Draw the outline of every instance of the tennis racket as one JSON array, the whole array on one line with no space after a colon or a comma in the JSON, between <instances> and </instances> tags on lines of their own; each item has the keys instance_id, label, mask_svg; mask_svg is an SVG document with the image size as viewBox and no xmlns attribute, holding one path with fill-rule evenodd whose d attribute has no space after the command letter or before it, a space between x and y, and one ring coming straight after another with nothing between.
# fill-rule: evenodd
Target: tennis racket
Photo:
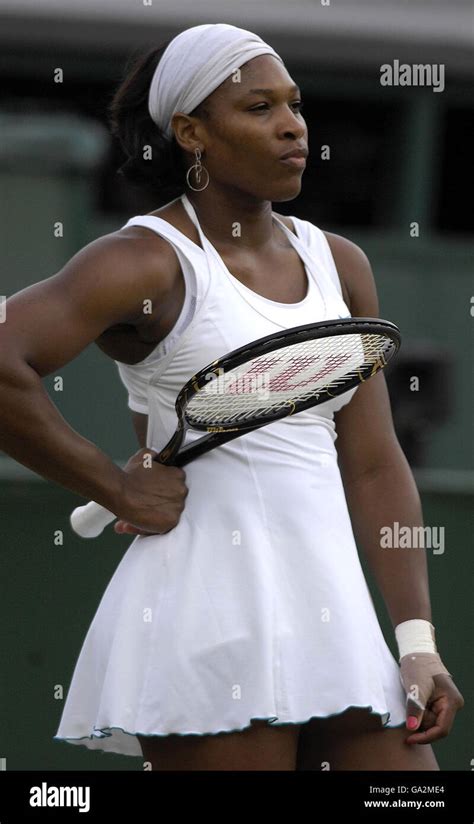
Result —
<instances>
[{"instance_id":1,"label":"tennis racket","mask_svg":"<svg viewBox=\"0 0 474 824\"><path fill-rule=\"evenodd\" d=\"M258 339L230 352L206 366L188 380L177 395L175 406L178 419L177 429L168 443L154 459L166 465L183 466L216 447L273 422L325 402L342 394L373 376L388 363L398 350L401 342L399 329L393 323L379 319L350 317L293 327ZM118 517L94 501L73 510L70 519L72 529L83 538L97 537L108 523ZM188 427L208 434L183 447Z\"/></svg>"}]
</instances>

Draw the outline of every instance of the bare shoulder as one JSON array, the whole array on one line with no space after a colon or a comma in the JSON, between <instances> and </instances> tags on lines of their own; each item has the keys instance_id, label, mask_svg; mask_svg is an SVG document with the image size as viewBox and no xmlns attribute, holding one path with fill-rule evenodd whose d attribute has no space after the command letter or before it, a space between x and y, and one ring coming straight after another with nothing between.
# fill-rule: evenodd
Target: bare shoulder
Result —
<instances>
[{"instance_id":1,"label":"bare shoulder","mask_svg":"<svg viewBox=\"0 0 474 824\"><path fill-rule=\"evenodd\" d=\"M325 236L329 244L340 279L345 300L350 309L353 316L378 317L379 308L376 287L371 265L366 253L356 243L338 234L324 231Z\"/></svg>"},{"instance_id":2,"label":"bare shoulder","mask_svg":"<svg viewBox=\"0 0 474 824\"><path fill-rule=\"evenodd\" d=\"M152 298L163 298L171 293L179 280L180 268L179 260L172 244L152 230L143 226L134 225L120 229L108 236L118 255L123 255L128 262L128 266L134 270L134 279L137 287L147 290Z\"/></svg>"},{"instance_id":3,"label":"bare shoulder","mask_svg":"<svg viewBox=\"0 0 474 824\"><path fill-rule=\"evenodd\" d=\"M172 264L178 260L172 244L148 227L136 225L132 225L120 229L108 236L116 239L117 246L127 251L131 255L137 255L143 260L144 264L151 264L153 267L157 259L165 264Z\"/></svg>"}]
</instances>

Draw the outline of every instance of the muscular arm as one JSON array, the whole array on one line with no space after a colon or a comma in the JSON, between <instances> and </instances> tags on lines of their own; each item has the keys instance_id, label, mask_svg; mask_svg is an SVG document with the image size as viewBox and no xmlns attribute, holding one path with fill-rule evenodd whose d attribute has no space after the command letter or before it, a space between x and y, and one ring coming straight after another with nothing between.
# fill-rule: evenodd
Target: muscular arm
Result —
<instances>
[{"instance_id":1,"label":"muscular arm","mask_svg":"<svg viewBox=\"0 0 474 824\"><path fill-rule=\"evenodd\" d=\"M384 600L393 626L414 617L432 621L425 549L387 549L380 546L381 529L399 522L400 526L423 526L423 517L419 494L410 468L396 436L384 374L380 372L366 383L360 385L352 400L335 415L338 459L354 532L358 545L364 554ZM375 284L369 261L360 248L344 238L326 233L339 274L346 287L352 316L379 317L379 308Z\"/></svg>"},{"instance_id":2,"label":"muscular arm","mask_svg":"<svg viewBox=\"0 0 474 824\"><path fill-rule=\"evenodd\" d=\"M74 358L110 326L120 322L135 323L141 318L144 299L160 300L162 291L166 291L168 266L165 249L162 262L156 242L153 255L147 252L147 247L129 237L115 233L95 240L75 255L60 272L13 295L6 303L6 320L0 327L0 448L15 459L39 474L105 506L115 512L122 491L123 473L101 450L72 429L60 414L42 385L41 378L55 372Z\"/></svg>"}]
</instances>

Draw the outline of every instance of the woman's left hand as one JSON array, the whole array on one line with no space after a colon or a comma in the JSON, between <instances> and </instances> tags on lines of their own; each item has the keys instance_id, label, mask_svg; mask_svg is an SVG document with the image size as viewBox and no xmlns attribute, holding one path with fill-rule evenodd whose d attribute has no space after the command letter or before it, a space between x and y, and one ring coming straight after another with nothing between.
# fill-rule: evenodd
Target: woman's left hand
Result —
<instances>
[{"instance_id":1,"label":"woman's left hand","mask_svg":"<svg viewBox=\"0 0 474 824\"><path fill-rule=\"evenodd\" d=\"M407 694L407 728L413 732L406 739L407 744L429 744L436 740L446 737L450 732L454 722L456 712L464 706L464 699L442 662L438 654L424 653L416 653L402 657L400 664L400 677ZM409 718L415 718L418 723L408 726Z\"/></svg>"}]
</instances>

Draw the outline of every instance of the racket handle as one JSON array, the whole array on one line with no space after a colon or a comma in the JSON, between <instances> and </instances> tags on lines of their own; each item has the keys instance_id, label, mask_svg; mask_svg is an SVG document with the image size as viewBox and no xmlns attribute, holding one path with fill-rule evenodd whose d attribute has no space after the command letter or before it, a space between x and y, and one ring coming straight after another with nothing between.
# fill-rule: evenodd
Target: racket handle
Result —
<instances>
[{"instance_id":1,"label":"racket handle","mask_svg":"<svg viewBox=\"0 0 474 824\"><path fill-rule=\"evenodd\" d=\"M105 508L93 501L85 505L75 508L70 516L70 523L73 531L83 538L94 538L100 535L105 527L114 520L117 516Z\"/></svg>"}]
</instances>

